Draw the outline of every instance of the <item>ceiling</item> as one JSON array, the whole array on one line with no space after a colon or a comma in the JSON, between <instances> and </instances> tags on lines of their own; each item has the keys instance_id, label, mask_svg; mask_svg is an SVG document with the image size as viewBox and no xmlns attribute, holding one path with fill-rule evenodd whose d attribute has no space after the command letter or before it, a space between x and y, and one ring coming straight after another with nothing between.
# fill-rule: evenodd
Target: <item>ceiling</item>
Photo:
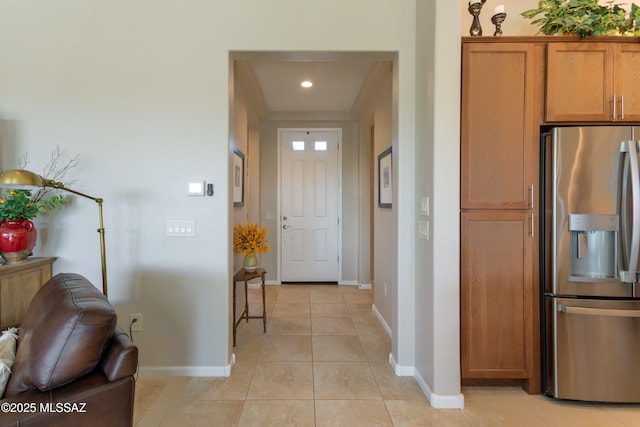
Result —
<instances>
[{"instance_id":1,"label":"ceiling","mask_svg":"<svg viewBox=\"0 0 640 427\"><path fill-rule=\"evenodd\" d=\"M366 79L373 64L372 60L351 60L349 61L256 61L251 63L253 71L267 107L270 112L346 112L350 111ZM304 88L299 85L304 80L311 81L314 85L310 88Z\"/></svg>"},{"instance_id":2,"label":"ceiling","mask_svg":"<svg viewBox=\"0 0 640 427\"><path fill-rule=\"evenodd\" d=\"M234 58L236 81L247 90L249 99L262 111L261 118L289 118L300 117L300 114L321 113L324 118L346 119L351 117L354 106L362 97L363 93L375 88L382 69L391 70L391 56L387 54L361 54L353 53L341 55L322 56L317 54L311 56L292 53L275 55L263 55L253 53ZM313 82L313 88L302 88L299 83L306 80Z\"/></svg>"}]
</instances>

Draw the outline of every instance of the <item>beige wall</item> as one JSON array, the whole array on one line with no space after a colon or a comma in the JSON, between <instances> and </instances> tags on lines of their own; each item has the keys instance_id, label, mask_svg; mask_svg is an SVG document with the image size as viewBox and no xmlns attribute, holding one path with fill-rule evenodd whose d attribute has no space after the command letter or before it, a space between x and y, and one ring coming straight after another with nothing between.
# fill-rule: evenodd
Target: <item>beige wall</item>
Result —
<instances>
[{"instance_id":1,"label":"beige wall","mask_svg":"<svg viewBox=\"0 0 640 427\"><path fill-rule=\"evenodd\" d=\"M245 169L244 173L245 185L245 203L243 207L233 207L233 215L232 224L243 224L247 222L249 209L253 202L249 196L249 192L250 184L247 180L248 164L250 159L248 149L248 108L246 95L242 87L234 81L233 111L234 113L232 118L233 122L231 137L231 142L233 149L237 149L243 153L245 157ZM234 257L233 267L235 272L241 266L243 257L244 256L235 254Z\"/></svg>"},{"instance_id":2,"label":"beige wall","mask_svg":"<svg viewBox=\"0 0 640 427\"><path fill-rule=\"evenodd\" d=\"M234 88L232 102L234 114L232 118L232 127L231 140L234 148L238 149L245 155L245 169L244 173L245 185L245 202L243 207L233 207L232 225L260 222L260 143L259 132L252 124L253 108L245 89L238 80L234 79ZM237 317L244 308L245 295L244 288L238 284L236 289L237 293L236 308ZM233 273L241 269L244 255L233 254ZM257 255L261 258L262 254Z\"/></svg>"},{"instance_id":3,"label":"beige wall","mask_svg":"<svg viewBox=\"0 0 640 427\"><path fill-rule=\"evenodd\" d=\"M359 256L358 275L358 279L361 284L372 284L372 268L373 252L372 248L374 243L372 231L373 224L372 212L373 214L373 193L374 181L373 176L372 145L372 130L368 123L364 127L359 127L359 149L358 156L359 160L358 181L359 196L358 201L359 222L358 223L358 252Z\"/></svg>"},{"instance_id":4,"label":"beige wall","mask_svg":"<svg viewBox=\"0 0 640 427\"><path fill-rule=\"evenodd\" d=\"M398 270L392 303L393 357L407 374L417 372L433 403L445 397L459 404L458 265L456 179L459 174L456 134L459 123L459 82L460 4L446 0L325 0L311 3L288 0L219 0L213 3L194 0L137 1L59 0L0 1L0 53L3 63L0 77L0 156L3 168L15 167L16 155L28 150L34 164L41 164L56 144L81 157L77 189L104 197L110 299L118 312L121 326L128 327L128 313L144 313L143 332L135 334L143 374L218 375L228 373L232 359L230 281L234 268L230 231L236 215L231 207L230 184L231 149L240 126L233 122L236 107L229 107L231 74L229 51L278 51L393 52L397 54L393 95L392 137L398 176L396 261L408 266ZM58 256L54 270L80 272L96 283L100 282L95 205L76 199L63 214L56 214L47 239L36 248L37 254ZM416 263L415 206L417 182L429 182L433 198L433 237L425 254L432 259ZM168 218L196 220L195 238L171 238L164 235ZM212 197L187 197L185 187L191 178L214 183L217 193ZM417 51L433 72L418 75ZM417 273L427 278L422 294L417 295ZM433 158L433 170L416 168ZM426 313L427 322L417 321L416 312ZM416 95L417 79L426 92ZM419 144L428 144L425 153L416 149ZM416 27L426 34L418 39ZM417 124L428 123L422 133Z\"/></svg>"},{"instance_id":5,"label":"beige wall","mask_svg":"<svg viewBox=\"0 0 640 427\"><path fill-rule=\"evenodd\" d=\"M373 206L374 240L374 275L373 280L375 288L375 307L389 326L394 325L392 304L396 294L397 261L397 203L395 199L392 208L378 208L378 155L393 145L393 107L392 102L393 78L390 73L387 78L380 87L375 101L373 115L374 134L373 139L373 181L374 185ZM393 187L397 196L397 162L394 162ZM393 146L392 159L397 158L398 145Z\"/></svg>"},{"instance_id":6,"label":"beige wall","mask_svg":"<svg viewBox=\"0 0 640 427\"><path fill-rule=\"evenodd\" d=\"M416 57L415 72L417 77L415 90L416 124L413 169L415 184L413 190L415 204L423 195L431 198L431 211L428 219L431 229L431 240L415 239L413 256L415 285L410 296L415 302L413 321L415 325L415 376L428 392L431 403L437 407L458 407L461 401L460 388L455 385L460 383L459 308L459 162L459 125L460 97L460 29L457 17L461 15L460 3L444 0L443 1L416 2ZM417 205L413 204L411 220L426 219L417 215ZM400 213L400 221L407 220L408 212ZM402 320L401 328L410 320L401 318L402 313L397 317Z\"/></svg>"}]
</instances>

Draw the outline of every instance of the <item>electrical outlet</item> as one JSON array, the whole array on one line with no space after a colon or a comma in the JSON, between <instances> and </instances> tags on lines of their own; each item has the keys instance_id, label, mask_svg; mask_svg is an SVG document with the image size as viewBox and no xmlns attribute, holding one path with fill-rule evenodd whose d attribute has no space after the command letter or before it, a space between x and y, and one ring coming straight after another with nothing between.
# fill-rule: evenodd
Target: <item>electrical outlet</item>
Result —
<instances>
[{"instance_id":1,"label":"electrical outlet","mask_svg":"<svg viewBox=\"0 0 640 427\"><path fill-rule=\"evenodd\" d=\"M388 286L386 282L384 283L383 284L384 292L384 296L387 297L388 295Z\"/></svg>"},{"instance_id":2,"label":"electrical outlet","mask_svg":"<svg viewBox=\"0 0 640 427\"><path fill-rule=\"evenodd\" d=\"M138 313L136 314L130 314L130 326L131 332L141 332L142 330L142 314Z\"/></svg>"}]
</instances>

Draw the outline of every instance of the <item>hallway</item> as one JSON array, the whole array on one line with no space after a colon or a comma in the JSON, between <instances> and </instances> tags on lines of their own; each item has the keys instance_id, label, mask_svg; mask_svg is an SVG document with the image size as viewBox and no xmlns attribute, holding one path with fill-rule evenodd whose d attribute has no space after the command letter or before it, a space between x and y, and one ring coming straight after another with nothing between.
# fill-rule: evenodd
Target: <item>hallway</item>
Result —
<instances>
[{"instance_id":1,"label":"hallway","mask_svg":"<svg viewBox=\"0 0 640 427\"><path fill-rule=\"evenodd\" d=\"M266 286L267 334L262 334L262 320L242 321L238 329L235 366L230 378L190 377L138 378L134 422L135 426L272 426L276 427L333 426L416 426L582 426L628 427L640 424L640 405L602 405L554 402L540 395L530 396L518 388L464 388L465 410L434 410L413 377L395 377L388 363L391 341L371 310L373 292L350 286L322 285ZM250 314L260 314L262 309L260 290L249 289Z\"/></svg>"}]
</instances>

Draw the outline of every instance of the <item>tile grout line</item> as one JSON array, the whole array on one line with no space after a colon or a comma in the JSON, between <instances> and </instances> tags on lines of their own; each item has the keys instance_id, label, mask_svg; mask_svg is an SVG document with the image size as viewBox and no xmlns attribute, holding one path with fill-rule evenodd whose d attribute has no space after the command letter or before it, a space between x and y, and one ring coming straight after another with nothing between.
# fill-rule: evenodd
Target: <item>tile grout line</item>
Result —
<instances>
[{"instance_id":1,"label":"tile grout line","mask_svg":"<svg viewBox=\"0 0 640 427\"><path fill-rule=\"evenodd\" d=\"M355 325L353 317L354 314L344 299L340 291L340 302L336 303L343 305L348 318L358 340L358 344L363 354L364 359L358 363L365 362L368 369L375 382L380 400L384 401L378 382L375 377L362 341L361 335ZM309 337L311 345L312 387L314 406L314 414L313 412L314 425L317 425L317 404L319 400L316 395L315 381L316 365L317 361L314 356L314 332L313 317L310 309L307 315L301 317L309 320ZM257 364L255 369L254 367L249 385L249 389L247 392L247 397L256 374ZM279 299L282 294L278 293L274 304L286 304ZM260 362L264 348L262 346L258 355L258 363ZM304 300L297 302L285 302L288 304L305 304ZM309 293L309 298L306 303L311 309L311 293ZM390 418L385 404L385 410ZM246 397L243 406L246 404ZM273 315L270 317L278 317Z\"/></svg>"}]
</instances>

